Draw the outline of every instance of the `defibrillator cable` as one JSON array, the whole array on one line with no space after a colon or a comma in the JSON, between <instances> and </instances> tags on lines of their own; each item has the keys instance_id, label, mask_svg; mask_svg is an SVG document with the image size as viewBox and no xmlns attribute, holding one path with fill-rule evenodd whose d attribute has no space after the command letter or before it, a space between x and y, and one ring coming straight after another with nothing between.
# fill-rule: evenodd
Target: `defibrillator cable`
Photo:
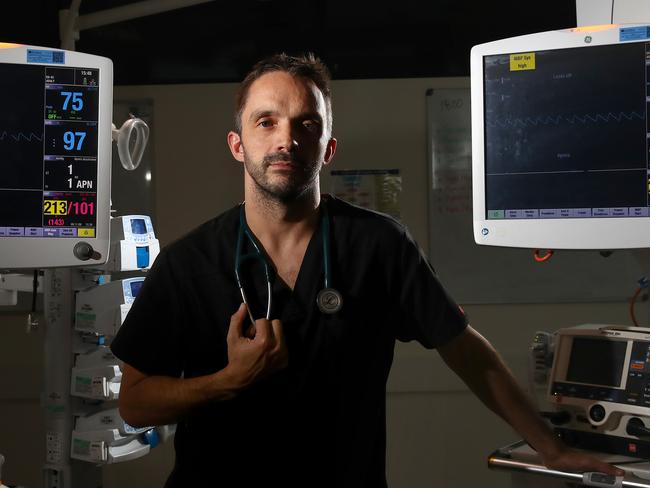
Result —
<instances>
[{"instance_id":1,"label":"defibrillator cable","mask_svg":"<svg viewBox=\"0 0 650 488\"><path fill-rule=\"evenodd\" d=\"M636 318L635 311L635 305L637 300L639 296L643 290L648 288L649 282L647 278L643 275L638 281L639 286L634 294L630 300L629 311L632 322L635 327L640 327L640 326Z\"/></svg>"},{"instance_id":2,"label":"defibrillator cable","mask_svg":"<svg viewBox=\"0 0 650 488\"><path fill-rule=\"evenodd\" d=\"M535 249L533 255L536 262L546 262L550 260L554 253L554 251L552 250L546 250L546 254L542 255L540 249Z\"/></svg>"}]
</instances>

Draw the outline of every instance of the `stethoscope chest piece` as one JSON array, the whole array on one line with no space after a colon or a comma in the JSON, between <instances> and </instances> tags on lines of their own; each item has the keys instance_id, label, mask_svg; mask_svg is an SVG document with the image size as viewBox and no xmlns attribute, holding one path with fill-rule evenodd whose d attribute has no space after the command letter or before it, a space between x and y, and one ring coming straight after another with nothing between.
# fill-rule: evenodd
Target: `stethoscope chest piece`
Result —
<instances>
[{"instance_id":1,"label":"stethoscope chest piece","mask_svg":"<svg viewBox=\"0 0 650 488\"><path fill-rule=\"evenodd\" d=\"M341 310L343 302L342 295L336 290L332 288L323 288L317 295L316 301L319 309L322 313L329 314L333 314L338 312Z\"/></svg>"}]
</instances>

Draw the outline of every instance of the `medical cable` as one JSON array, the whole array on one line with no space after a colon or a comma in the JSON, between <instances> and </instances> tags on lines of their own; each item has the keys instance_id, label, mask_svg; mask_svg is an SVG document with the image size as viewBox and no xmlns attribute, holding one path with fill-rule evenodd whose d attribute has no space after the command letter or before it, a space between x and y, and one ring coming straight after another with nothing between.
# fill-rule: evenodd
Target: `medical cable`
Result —
<instances>
[{"instance_id":1,"label":"medical cable","mask_svg":"<svg viewBox=\"0 0 650 488\"><path fill-rule=\"evenodd\" d=\"M321 312L328 315L334 314L341 310L343 303L342 294L331 286L331 264L330 260L331 256L330 241L330 227L329 216L326 204L321 205L322 211L322 235L323 247L324 283L324 288L317 293L316 302L318 307Z\"/></svg>"},{"instance_id":2,"label":"medical cable","mask_svg":"<svg viewBox=\"0 0 650 488\"><path fill-rule=\"evenodd\" d=\"M331 274L330 259L329 238L330 234L329 222L329 218L326 207L324 204L322 209L323 213L323 217L322 221L323 231L323 255L324 271L325 275L324 280L324 284L325 288L330 288L330 278Z\"/></svg>"},{"instance_id":3,"label":"medical cable","mask_svg":"<svg viewBox=\"0 0 650 488\"><path fill-rule=\"evenodd\" d=\"M264 269L267 286L267 307L265 319L270 320L272 302L271 285L271 279L269 266L261 251L261 247L257 242L254 236L248 227L245 220L244 205L243 202L240 207L240 219L238 236L235 259L235 272L236 278L244 304L246 304L251 323L254 325L255 321L244 290L243 282L240 275L240 267L245 260L256 259L262 263ZM243 238L245 234L255 249L255 253L250 253L242 255L243 243Z\"/></svg>"},{"instance_id":4,"label":"medical cable","mask_svg":"<svg viewBox=\"0 0 650 488\"><path fill-rule=\"evenodd\" d=\"M130 118L126 120L119 130L113 123L112 128L112 138L117 144L119 158L124 169L131 171L135 170L139 165L142 159L148 140L150 131L148 125L141 119L130 113ZM134 142L132 144L132 135L135 134Z\"/></svg>"},{"instance_id":5,"label":"medical cable","mask_svg":"<svg viewBox=\"0 0 650 488\"><path fill-rule=\"evenodd\" d=\"M648 288L649 282L647 278L643 275L638 281L639 286L634 294L630 300L629 311L632 322L635 327L639 327L640 326L636 318L635 311L635 305L639 295L640 295L643 290Z\"/></svg>"},{"instance_id":6,"label":"medical cable","mask_svg":"<svg viewBox=\"0 0 650 488\"><path fill-rule=\"evenodd\" d=\"M250 320L254 323L255 321L247 299L240 271L243 262L250 259L257 259L263 264L267 286L267 305L266 320L270 320L272 301L270 267L260 245L246 223L244 207L244 202L240 207L240 218L235 260L235 276L242 298L248 309ZM321 204L321 223L323 246L324 288L319 291L316 298L316 304L322 313L330 315L336 313L341 310L343 302L342 294L332 287L331 273L330 228L329 216L326 204ZM244 235L252 244L256 253L243 254L243 247Z\"/></svg>"},{"instance_id":7,"label":"medical cable","mask_svg":"<svg viewBox=\"0 0 650 488\"><path fill-rule=\"evenodd\" d=\"M554 251L552 250L547 250L545 255L541 255L540 249L535 249L533 255L536 262L546 262L550 260L554 253Z\"/></svg>"},{"instance_id":8,"label":"medical cable","mask_svg":"<svg viewBox=\"0 0 650 488\"><path fill-rule=\"evenodd\" d=\"M37 307L37 299L39 283L39 277L40 273L38 269L34 269L33 273L32 288L32 293L31 310L27 317L26 322L26 332L29 333L37 329L39 325L39 321L37 317L36 311Z\"/></svg>"}]
</instances>

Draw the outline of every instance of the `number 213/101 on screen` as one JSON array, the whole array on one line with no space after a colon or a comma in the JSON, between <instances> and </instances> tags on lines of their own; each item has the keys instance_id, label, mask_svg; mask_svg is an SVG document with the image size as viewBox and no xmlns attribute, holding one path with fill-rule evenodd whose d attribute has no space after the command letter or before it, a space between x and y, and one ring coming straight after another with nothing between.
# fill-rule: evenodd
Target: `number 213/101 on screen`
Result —
<instances>
[{"instance_id":1,"label":"number 213/101 on screen","mask_svg":"<svg viewBox=\"0 0 650 488\"><path fill-rule=\"evenodd\" d=\"M43 205L43 214L45 218L45 224L49 226L55 226L86 225L93 222L95 217L95 202L83 200L79 201L60 199L45 199Z\"/></svg>"},{"instance_id":2,"label":"number 213/101 on screen","mask_svg":"<svg viewBox=\"0 0 650 488\"><path fill-rule=\"evenodd\" d=\"M94 209L95 205L94 202L58 200L44 200L44 215L94 215Z\"/></svg>"}]
</instances>

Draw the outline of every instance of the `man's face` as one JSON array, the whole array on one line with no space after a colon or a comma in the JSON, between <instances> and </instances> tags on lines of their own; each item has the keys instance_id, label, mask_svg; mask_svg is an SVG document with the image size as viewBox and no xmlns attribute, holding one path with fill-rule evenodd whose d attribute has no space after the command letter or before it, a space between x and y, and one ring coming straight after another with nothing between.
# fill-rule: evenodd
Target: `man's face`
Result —
<instances>
[{"instance_id":1,"label":"man's face","mask_svg":"<svg viewBox=\"0 0 650 488\"><path fill-rule=\"evenodd\" d=\"M240 145L233 153L237 159L244 162L247 175L247 184L252 184L268 196L284 202L293 200L318 183L318 175L323 164L327 163L333 155L335 144L327 132L326 104L322 93L311 81L278 71L264 74L251 85L242 114L242 128L240 136Z\"/></svg>"}]
</instances>

